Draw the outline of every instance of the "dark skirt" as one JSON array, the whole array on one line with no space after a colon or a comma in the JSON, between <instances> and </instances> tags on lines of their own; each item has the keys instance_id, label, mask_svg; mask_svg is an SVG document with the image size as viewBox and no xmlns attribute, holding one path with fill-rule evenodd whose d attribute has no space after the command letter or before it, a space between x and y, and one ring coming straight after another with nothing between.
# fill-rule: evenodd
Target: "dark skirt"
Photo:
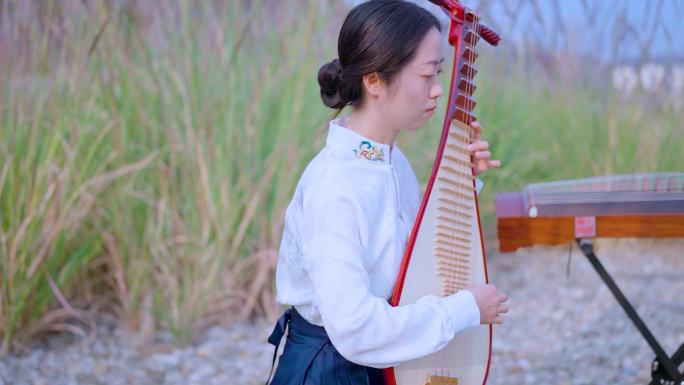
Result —
<instances>
[{"instance_id":1,"label":"dark skirt","mask_svg":"<svg viewBox=\"0 0 684 385\"><path fill-rule=\"evenodd\" d=\"M384 385L381 370L352 363L340 355L330 341L324 328L309 323L293 308L287 310L278 321L269 339L269 343L274 344L277 348L288 324L289 324L289 331L282 354L279 359L278 365L270 385Z\"/></svg>"}]
</instances>

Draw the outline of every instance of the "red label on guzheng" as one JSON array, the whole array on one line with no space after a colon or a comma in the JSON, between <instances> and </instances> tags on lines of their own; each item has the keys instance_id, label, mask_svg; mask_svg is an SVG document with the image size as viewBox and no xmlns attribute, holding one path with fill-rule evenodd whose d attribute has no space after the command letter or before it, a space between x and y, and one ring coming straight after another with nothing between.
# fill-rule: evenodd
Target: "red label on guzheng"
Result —
<instances>
[{"instance_id":1,"label":"red label on guzheng","mask_svg":"<svg viewBox=\"0 0 684 385\"><path fill-rule=\"evenodd\" d=\"M596 236L596 221L594 216L586 216L584 217L575 217L575 238L588 238Z\"/></svg>"}]
</instances>

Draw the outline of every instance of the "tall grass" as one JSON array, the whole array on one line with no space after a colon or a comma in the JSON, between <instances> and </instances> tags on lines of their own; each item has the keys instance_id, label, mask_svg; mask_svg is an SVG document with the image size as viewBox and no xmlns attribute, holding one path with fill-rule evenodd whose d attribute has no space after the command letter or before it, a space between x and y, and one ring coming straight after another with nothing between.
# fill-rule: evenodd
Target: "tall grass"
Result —
<instances>
[{"instance_id":1,"label":"tall grass","mask_svg":"<svg viewBox=\"0 0 684 385\"><path fill-rule=\"evenodd\" d=\"M311 0L286 5L273 1L192 2L178 1L155 3L53 0L38 4L20 1L0 3L0 68L0 336L4 353L49 330L64 330L83 335L92 333L93 314L110 311L129 328L149 336L155 327L170 330L181 345L207 324L257 316L274 317L273 272L284 212L303 167L322 146L330 113L320 102L315 76L320 64L336 56L335 37L345 11L341 4ZM503 160L504 168L482 175L487 185L481 198L486 227L491 228L493 195L496 191L518 189L529 182L609 173L681 169L682 128L680 111L644 108L639 100L621 100L599 86L580 87L572 79L560 78L544 86L506 57L486 54L478 83L478 112L495 157ZM426 128L399 138L421 180L429 176L440 123L437 117Z\"/></svg>"},{"instance_id":2,"label":"tall grass","mask_svg":"<svg viewBox=\"0 0 684 385\"><path fill-rule=\"evenodd\" d=\"M296 176L320 144L328 111L310 106L319 105L313 74L321 52L314 52L330 6L316 1L301 4L300 9L276 9L277 4L244 1L220 4L177 2L148 6L96 2L86 7L79 2L50 2L46 8L19 1L2 10L10 15L2 46L14 46L22 31L40 20L45 27L30 27L31 39L2 66L2 167L0 197L2 204L2 288L0 299L0 332L5 353L14 339L28 338L57 324L53 315L80 302L82 310L111 310L132 329L141 328L150 317L185 344L202 325L233 317L246 318L256 314L273 316L272 274L282 221L282 211L292 193ZM83 324L60 318L72 330L88 329Z\"/></svg>"}]
</instances>

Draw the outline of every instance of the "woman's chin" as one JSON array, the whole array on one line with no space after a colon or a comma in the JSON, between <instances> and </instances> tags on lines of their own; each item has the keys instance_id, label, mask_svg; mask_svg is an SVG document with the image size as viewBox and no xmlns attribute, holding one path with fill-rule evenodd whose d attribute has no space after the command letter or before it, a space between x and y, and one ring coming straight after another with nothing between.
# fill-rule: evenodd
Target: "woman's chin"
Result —
<instances>
[{"instance_id":1,"label":"woman's chin","mask_svg":"<svg viewBox=\"0 0 684 385\"><path fill-rule=\"evenodd\" d=\"M422 127L428 124L432 118L433 116L431 113L430 115L423 119L419 127Z\"/></svg>"},{"instance_id":2,"label":"woman's chin","mask_svg":"<svg viewBox=\"0 0 684 385\"><path fill-rule=\"evenodd\" d=\"M405 128L406 131L412 131L410 132L416 131L425 126L427 122L427 120L425 120L421 122L417 122L416 124L410 125Z\"/></svg>"}]
</instances>

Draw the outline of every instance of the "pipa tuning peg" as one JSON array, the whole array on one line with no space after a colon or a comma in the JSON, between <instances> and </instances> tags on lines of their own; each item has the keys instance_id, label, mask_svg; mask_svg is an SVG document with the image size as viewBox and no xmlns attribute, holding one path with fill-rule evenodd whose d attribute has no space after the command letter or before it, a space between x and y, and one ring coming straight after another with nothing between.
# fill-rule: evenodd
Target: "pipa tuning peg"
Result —
<instances>
[{"instance_id":1,"label":"pipa tuning peg","mask_svg":"<svg viewBox=\"0 0 684 385\"><path fill-rule=\"evenodd\" d=\"M488 43L493 46L497 46L499 43L501 39L500 35L488 27L481 23L479 23L479 30L478 32L481 37Z\"/></svg>"}]
</instances>

